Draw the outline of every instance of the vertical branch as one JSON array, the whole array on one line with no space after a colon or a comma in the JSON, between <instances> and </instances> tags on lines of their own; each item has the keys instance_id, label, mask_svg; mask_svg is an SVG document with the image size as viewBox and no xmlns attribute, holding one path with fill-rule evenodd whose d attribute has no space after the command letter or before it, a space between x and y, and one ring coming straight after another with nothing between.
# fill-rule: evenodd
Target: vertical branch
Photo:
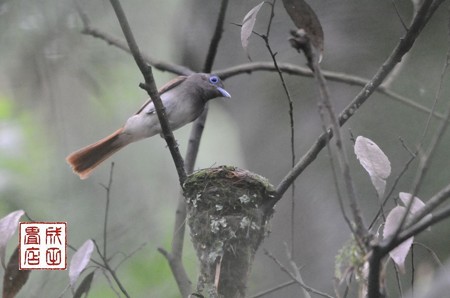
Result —
<instances>
[{"instance_id":1,"label":"vertical branch","mask_svg":"<svg viewBox=\"0 0 450 298\"><path fill-rule=\"evenodd\" d=\"M288 88L282 72L280 68L276 59L276 54L272 49L269 42L269 38L272 22L275 15L274 12L276 0L272 0L274 2L270 3L271 7L270 17L265 35L256 34L264 40L267 49L271 57L274 66L279 77L288 102L289 113L290 127L290 138L291 160L291 167L294 168L296 160L295 149L295 130L294 123L293 106L293 102ZM290 249L293 256L295 252L295 189L295 182L293 182L291 190L291 225L290 229L291 235L291 245Z\"/></svg>"},{"instance_id":2,"label":"vertical branch","mask_svg":"<svg viewBox=\"0 0 450 298\"><path fill-rule=\"evenodd\" d=\"M343 145L342 137L339 124L338 119L333 109L330 101L328 88L326 84L326 81L323 75L317 58L313 57L312 64L314 71L314 76L318 84L321 100L329 115L335 136L338 159L344 180L351 209L356 227L356 237L362 249L368 233L367 227L365 226L357 200L349 165L347 154Z\"/></svg>"},{"instance_id":3,"label":"vertical branch","mask_svg":"<svg viewBox=\"0 0 450 298\"><path fill-rule=\"evenodd\" d=\"M352 222L351 221L346 212L343 198L340 190L338 176L338 171L336 168L333 156L332 148L329 143L331 141L327 139L327 145L326 145L328 153L329 160L335 188L338 201L341 212L341 214L343 217L352 234L356 234L356 232ZM322 128L325 133L327 132L326 122L325 120L325 116L323 112L323 107L320 103L319 108L319 114L321 118Z\"/></svg>"},{"instance_id":4,"label":"vertical branch","mask_svg":"<svg viewBox=\"0 0 450 298\"><path fill-rule=\"evenodd\" d=\"M358 244L364 252L367 245L368 230L364 223L358 203L351 175L347 154L343 144L339 120L335 113L330 100L329 93L325 78L321 70L319 63L319 57L317 53L320 49L316 48L313 43L316 36L312 33L308 33L303 28L296 30L291 30L292 37L290 39L291 45L300 52L303 51L307 60L308 65L312 71L317 84L320 96L319 107L319 113L321 117L323 125L323 129L325 137L329 136L321 109L324 107L328 114L331 124L331 128L335 136L336 149L339 165L344 181L351 210L353 214L353 219L357 228L350 228L353 233ZM328 137L325 144L331 152L329 143L330 139ZM330 154L330 159L332 170L334 170L333 161ZM340 199L340 194L338 192L338 198ZM339 188L335 189L339 192Z\"/></svg>"},{"instance_id":5,"label":"vertical branch","mask_svg":"<svg viewBox=\"0 0 450 298\"><path fill-rule=\"evenodd\" d=\"M103 237L103 255L106 259L107 257L107 233L108 217L109 213L110 197L110 193L113 180L114 161L111 164L109 180L108 185L105 185L101 184L102 186L106 191L106 199L105 214L104 218Z\"/></svg>"},{"instance_id":6,"label":"vertical branch","mask_svg":"<svg viewBox=\"0 0 450 298\"><path fill-rule=\"evenodd\" d=\"M203 131L206 121L208 110L207 105L204 111L200 117L195 121L194 121L189 139L187 151L185 161L185 168L187 173L192 173L194 168L198 152ZM203 69L203 72L210 73L217 53L217 49L222 36L225 17L228 5L229 0L223 0L220 9L216 24L213 36L211 40L209 48Z\"/></svg>"},{"instance_id":7,"label":"vertical branch","mask_svg":"<svg viewBox=\"0 0 450 298\"><path fill-rule=\"evenodd\" d=\"M223 0L221 4L219 15L217 19L215 30L212 38L210 44L209 48L203 69L203 72L210 73L217 53L218 46L222 36L223 30L223 26L229 0Z\"/></svg>"},{"instance_id":8,"label":"vertical branch","mask_svg":"<svg viewBox=\"0 0 450 298\"><path fill-rule=\"evenodd\" d=\"M191 282L186 272L182 263L182 256L184 244L185 228L186 219L187 215L186 210L186 202L182 193L180 193L177 206L174 226L174 230L172 240L171 253L161 248L158 249L168 260L172 273L175 278L182 297L188 297L191 293ZM194 121L189 139L184 165L185 172L189 174L193 172L194 167L198 153L200 143L208 112L208 108L206 104L205 109L200 117ZM211 40L209 48L203 69L203 72L210 73L217 53L217 49L222 36L225 17L229 0L223 0L220 9L216 25L213 36Z\"/></svg>"}]
</instances>

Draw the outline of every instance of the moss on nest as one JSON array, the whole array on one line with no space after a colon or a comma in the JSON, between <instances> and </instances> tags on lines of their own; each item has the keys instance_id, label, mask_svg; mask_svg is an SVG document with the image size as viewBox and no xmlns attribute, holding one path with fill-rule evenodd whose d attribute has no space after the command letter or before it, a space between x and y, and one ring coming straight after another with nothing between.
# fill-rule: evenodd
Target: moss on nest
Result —
<instances>
[{"instance_id":1,"label":"moss on nest","mask_svg":"<svg viewBox=\"0 0 450 298\"><path fill-rule=\"evenodd\" d=\"M243 297L247 278L255 252L268 231L268 220L273 212L272 208L268 209L264 206L274 197L274 189L267 179L251 172L234 167L226 166L221 167L199 170L188 177L184 185L184 193L187 201L188 211L188 223L190 227L192 240L201 264L201 275L199 281L199 291L205 286L210 288L214 281L218 266L221 271L218 292L227 297Z\"/></svg>"}]
</instances>

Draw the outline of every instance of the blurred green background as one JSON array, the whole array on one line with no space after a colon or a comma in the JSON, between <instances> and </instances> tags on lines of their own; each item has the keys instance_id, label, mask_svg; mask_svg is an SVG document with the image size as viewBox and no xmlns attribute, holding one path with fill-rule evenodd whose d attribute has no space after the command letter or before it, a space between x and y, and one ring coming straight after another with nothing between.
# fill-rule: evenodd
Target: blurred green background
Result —
<instances>
[{"instance_id":1,"label":"blurred green background","mask_svg":"<svg viewBox=\"0 0 450 298\"><path fill-rule=\"evenodd\" d=\"M108 233L108 249L114 265L132 253L116 272L132 297L179 297L178 290L166 261L157 251L158 247L169 248L179 187L175 169L164 140L158 137L131 145L96 170L88 180L82 181L72 173L64 158L71 152L114 132L147 98L138 85L142 78L131 56L101 40L81 34L82 24L71 0L1 0L0 5L0 217L18 209L24 209L32 219L43 221L67 221L70 244L78 248L89 237L101 243L106 193L102 185L108 182L111 161L115 161ZM290 133L287 101L276 72L256 72L230 78L224 83L233 98L212 100L196 169L226 164L244 168L267 177L275 186L290 169ZM404 31L391 1L319 1L309 1L320 19L325 33L325 49L322 68L370 78L390 53ZM295 257L307 285L333 293L334 257L350 236L339 209L326 151L296 180ZM206 55L221 1L181 0L133 0L122 3L141 50L155 58L201 70ZM409 158L398 137L414 149L425 126L428 115L375 93L342 130L350 158L352 172L367 223L377 212L377 198L369 178L354 157L349 132L373 139L390 158L393 170L388 189ZM426 27L391 85L393 90L427 107L432 106L448 45L448 12L442 7ZM296 157L303 155L322 131L317 111L317 89L312 79L285 75L294 102ZM240 43L240 28L232 23L241 23L245 14L260 1L231 1L225 23L225 29L214 66L216 70L248 62ZM287 41L292 24L281 3L277 1L270 42L278 61L305 66L304 58L293 50ZM290 200L288 192L276 207L271 233L263 244L265 248L286 262L285 242L290 242ZM34 271L19 297L59 297L68 283L67 272ZM450 180L448 151L450 138L448 132L444 137L418 196L425 201ZM250 280L248 294L252 295L290 279L259 250ZM108 0L78 1L94 27L121 38L122 33ZM450 256L450 233L447 220L419 236L416 240L427 244L443 261ZM360 88L340 83L328 82L332 100L338 112L357 94ZM105 276L98 270L90 297L116 297ZM253 61L269 61L270 57L261 39L252 36L249 50ZM197 259L187 236L184 261L192 281L196 283ZM415 253L417 270L437 266L425 250L418 248ZM409 191L417 164L416 160L395 191ZM265 5L258 16L255 31L265 33L270 7ZM401 16L408 24L413 12L411 1L396 1ZM189 125L174 133L184 156L190 129ZM298 297L300 289L294 285L264 297ZM447 75L437 111L444 112L450 94ZM157 85L161 86L175 75L154 70ZM433 119L425 144L429 141L439 122ZM404 287L409 288L409 275L404 275ZM396 296L395 282L391 281L392 294ZM12 239L7 256L16 245ZM396 204L391 199L388 209Z\"/></svg>"}]
</instances>

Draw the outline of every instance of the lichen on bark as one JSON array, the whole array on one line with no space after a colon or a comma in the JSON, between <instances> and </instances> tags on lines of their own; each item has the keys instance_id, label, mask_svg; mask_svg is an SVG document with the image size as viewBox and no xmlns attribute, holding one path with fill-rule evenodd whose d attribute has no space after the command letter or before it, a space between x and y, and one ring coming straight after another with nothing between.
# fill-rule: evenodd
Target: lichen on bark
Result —
<instances>
[{"instance_id":1,"label":"lichen on bark","mask_svg":"<svg viewBox=\"0 0 450 298\"><path fill-rule=\"evenodd\" d=\"M200 262L200 274L197 287L197 291L212 297L245 297L247 279L251 269L255 253L262 241L269 231L268 222L273 213L273 207L271 203L274 197L274 188L267 179L251 172L234 167L227 166L198 170L188 177L184 185L184 193L187 201L188 217L188 223L193 244Z\"/></svg>"}]
</instances>

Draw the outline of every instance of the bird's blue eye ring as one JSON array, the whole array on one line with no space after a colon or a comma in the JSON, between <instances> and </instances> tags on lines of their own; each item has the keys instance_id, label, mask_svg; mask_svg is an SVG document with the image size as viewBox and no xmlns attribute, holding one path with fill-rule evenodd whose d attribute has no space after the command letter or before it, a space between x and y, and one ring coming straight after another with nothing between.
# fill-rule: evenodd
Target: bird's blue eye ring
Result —
<instances>
[{"instance_id":1,"label":"bird's blue eye ring","mask_svg":"<svg viewBox=\"0 0 450 298\"><path fill-rule=\"evenodd\" d=\"M219 80L218 76L214 76L216 75L212 76L209 78L209 80L212 84L216 84L220 81Z\"/></svg>"}]
</instances>

